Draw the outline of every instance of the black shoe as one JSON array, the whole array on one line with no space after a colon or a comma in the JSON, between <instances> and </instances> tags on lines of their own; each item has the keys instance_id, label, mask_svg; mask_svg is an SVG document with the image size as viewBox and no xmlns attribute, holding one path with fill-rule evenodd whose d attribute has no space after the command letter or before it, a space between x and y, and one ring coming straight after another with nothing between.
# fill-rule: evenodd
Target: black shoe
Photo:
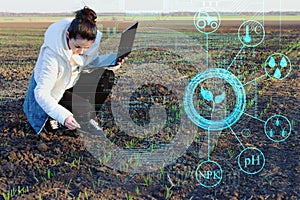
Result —
<instances>
[{"instance_id":1,"label":"black shoe","mask_svg":"<svg viewBox=\"0 0 300 200\"><path fill-rule=\"evenodd\" d=\"M60 129L55 133L60 136L65 136L77 138L79 137L79 134L77 130L76 129L74 130L70 130L65 128L65 129L62 128Z\"/></svg>"},{"instance_id":2,"label":"black shoe","mask_svg":"<svg viewBox=\"0 0 300 200\"><path fill-rule=\"evenodd\" d=\"M46 122L44 128L43 126L43 130L46 134L55 133L56 133L57 129L58 131L59 125L58 121L57 121L53 119L48 119Z\"/></svg>"},{"instance_id":3,"label":"black shoe","mask_svg":"<svg viewBox=\"0 0 300 200\"><path fill-rule=\"evenodd\" d=\"M44 127L44 132L45 130L46 134L49 134L50 132L59 136L64 136L75 137L75 138L79 137L79 133L78 135L76 128L75 130L71 130L61 124L56 120L52 119L49 119L46 123Z\"/></svg>"}]
</instances>

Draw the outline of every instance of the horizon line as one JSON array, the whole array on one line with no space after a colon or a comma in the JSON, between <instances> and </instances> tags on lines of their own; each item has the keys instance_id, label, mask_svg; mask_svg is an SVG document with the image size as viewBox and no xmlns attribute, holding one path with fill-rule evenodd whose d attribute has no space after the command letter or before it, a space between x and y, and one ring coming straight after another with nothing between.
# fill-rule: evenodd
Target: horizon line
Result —
<instances>
[{"instance_id":1,"label":"horizon line","mask_svg":"<svg viewBox=\"0 0 300 200\"><path fill-rule=\"evenodd\" d=\"M97 12L97 15L106 14L147 14L164 14L181 13L195 13L195 11L165 11L167 12L159 11L137 11L119 12L112 11L110 12ZM65 11L59 12L20 12L4 11L0 11L1 14L74 14L74 12ZM300 11L266 11L260 13L264 13L286 13L300 14ZM218 12L221 13L241 13L239 14L246 13L257 13L257 11L247 11L241 12L223 11Z\"/></svg>"}]
</instances>

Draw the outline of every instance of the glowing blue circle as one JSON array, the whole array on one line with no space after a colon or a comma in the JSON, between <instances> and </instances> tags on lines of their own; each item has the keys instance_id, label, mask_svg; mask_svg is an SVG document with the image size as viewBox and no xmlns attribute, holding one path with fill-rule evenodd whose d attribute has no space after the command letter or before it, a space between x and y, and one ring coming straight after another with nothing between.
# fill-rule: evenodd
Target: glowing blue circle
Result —
<instances>
[{"instance_id":1,"label":"glowing blue circle","mask_svg":"<svg viewBox=\"0 0 300 200\"><path fill-rule=\"evenodd\" d=\"M279 53L273 53L275 54L271 54L266 60L264 64L264 69L266 73L268 76L269 77L274 80L282 80L289 76L290 72L291 74L292 69L292 65L290 60L286 55ZM285 58L287 63L286 63L289 68L287 74L285 76L278 78L277 78L270 74L270 71L267 70L267 68L269 64L271 58L278 57L276 56L283 58ZM275 63L277 69L277 66L280 66L280 63L277 64Z\"/></svg>"},{"instance_id":2,"label":"glowing blue circle","mask_svg":"<svg viewBox=\"0 0 300 200\"><path fill-rule=\"evenodd\" d=\"M242 151L240 153L238 157L238 164L240 168L244 173L249 174L253 174L251 175L259 173L264 167L265 165L265 158L263 153L258 149L254 147L249 147L247 148L246 148ZM261 166L258 170L254 171L248 171L242 167L241 162L241 158L242 154L246 152L247 151L252 151L250 150L256 151L262 156L263 160L263 162ZM247 158L250 159L252 163L253 162L254 166L255 164L256 163L251 160L252 159L256 159L252 157L251 158Z\"/></svg>"},{"instance_id":3,"label":"glowing blue circle","mask_svg":"<svg viewBox=\"0 0 300 200\"><path fill-rule=\"evenodd\" d=\"M223 172L221 167L217 162L209 160L208 160L206 161L205 161L199 164L197 168L195 173L196 179L200 185L207 188L211 188L216 186L221 182L222 178L222 176ZM210 165L208 164L215 165L219 168L219 169L221 172L221 176L219 180L215 183L211 185L207 185L203 183L202 182L199 178L198 173L199 170L202 165Z\"/></svg>"},{"instance_id":4,"label":"glowing blue circle","mask_svg":"<svg viewBox=\"0 0 300 200\"><path fill-rule=\"evenodd\" d=\"M284 141L290 136L292 128L290 121L284 116L280 115L275 115L269 118L268 119L265 123L264 126L264 131L266 135L271 141L276 142L282 142ZM269 121L276 117L279 118L280 118L284 119L287 123L289 127L289 131L288 131L287 135L280 140L277 140L273 138L269 135L269 133L267 129L267 124L268 126Z\"/></svg>"},{"instance_id":5,"label":"glowing blue circle","mask_svg":"<svg viewBox=\"0 0 300 200\"><path fill-rule=\"evenodd\" d=\"M246 102L246 96L243 85L235 75L228 71L224 69L220 68L210 68L198 74L192 79L188 85L185 90L184 101L184 107L187 114L190 119L194 123L198 126L206 130L223 130L231 126L238 121L242 114L245 108ZM236 105L232 112L229 116L222 120L210 120L206 119L197 112L194 106L193 97L195 90L200 83L209 78L218 78L222 79L227 82L231 85L235 93L236 99Z\"/></svg>"},{"instance_id":6,"label":"glowing blue circle","mask_svg":"<svg viewBox=\"0 0 300 200\"><path fill-rule=\"evenodd\" d=\"M246 46L249 47L255 47L259 45L263 42L265 37L265 33L264 26L259 22L255 20L248 20L244 22L240 25L240 26L238 30L238 37L241 43ZM245 27L244 26L248 27L248 37L251 39L248 42L244 41L246 36L241 34L241 29ZM249 25L254 25L252 24L256 24L256 25L253 32L257 33L256 34L256 36L259 35L260 37L258 39L249 33ZM261 30L262 30L262 34L260 35L259 31L258 33L257 30L258 25ZM258 40L253 40L253 38L256 39ZM252 36L252 40L251 38Z\"/></svg>"},{"instance_id":7,"label":"glowing blue circle","mask_svg":"<svg viewBox=\"0 0 300 200\"><path fill-rule=\"evenodd\" d=\"M210 7L206 7L208 8L203 8L194 14L194 25L198 31L207 35L216 31L219 27L221 23L221 18L219 12L214 9ZM210 27L208 32L206 29L206 27Z\"/></svg>"},{"instance_id":8,"label":"glowing blue circle","mask_svg":"<svg viewBox=\"0 0 300 200\"><path fill-rule=\"evenodd\" d=\"M252 134L251 133L250 129L243 129L241 133L243 137L248 137Z\"/></svg>"}]
</instances>

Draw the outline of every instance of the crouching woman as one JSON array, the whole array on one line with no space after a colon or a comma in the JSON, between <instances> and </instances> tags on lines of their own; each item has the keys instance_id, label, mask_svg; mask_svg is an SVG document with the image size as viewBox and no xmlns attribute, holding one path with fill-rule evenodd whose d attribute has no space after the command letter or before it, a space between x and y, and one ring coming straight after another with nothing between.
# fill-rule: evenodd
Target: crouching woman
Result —
<instances>
[{"instance_id":1,"label":"crouching woman","mask_svg":"<svg viewBox=\"0 0 300 200\"><path fill-rule=\"evenodd\" d=\"M68 97L72 96L72 88L78 80L81 73L88 64L95 60L98 55L99 46L102 34L97 30L96 21L97 15L92 9L85 7L77 12L74 20L64 19L54 23L46 30L43 44L41 47L35 68L30 81L24 104L24 111L30 124L36 133L40 133L50 117L69 129L73 130L80 127L80 125L73 114L71 109L67 109L67 105L60 102L70 102L70 99L65 101L64 97ZM123 61L120 61L117 66L119 67Z\"/></svg>"}]
</instances>

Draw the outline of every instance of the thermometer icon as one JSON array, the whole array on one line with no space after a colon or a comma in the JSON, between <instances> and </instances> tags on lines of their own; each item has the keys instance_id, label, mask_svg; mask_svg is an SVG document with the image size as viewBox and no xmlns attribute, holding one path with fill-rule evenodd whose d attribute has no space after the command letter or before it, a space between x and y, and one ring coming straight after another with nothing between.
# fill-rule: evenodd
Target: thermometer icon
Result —
<instances>
[{"instance_id":1,"label":"thermometer icon","mask_svg":"<svg viewBox=\"0 0 300 200\"><path fill-rule=\"evenodd\" d=\"M244 39L244 40L246 43L250 43L251 42L251 38L249 32L249 25L246 25L245 30L246 28L245 32L246 32Z\"/></svg>"}]
</instances>

